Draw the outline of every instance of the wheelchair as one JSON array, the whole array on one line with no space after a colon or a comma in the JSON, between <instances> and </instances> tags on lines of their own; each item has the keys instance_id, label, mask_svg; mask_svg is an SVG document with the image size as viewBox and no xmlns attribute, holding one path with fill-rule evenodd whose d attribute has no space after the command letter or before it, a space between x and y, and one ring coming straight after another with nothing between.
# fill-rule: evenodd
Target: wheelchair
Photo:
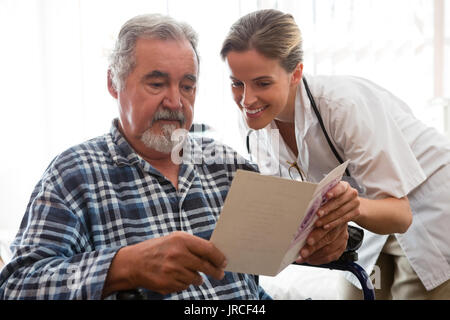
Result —
<instances>
[{"instance_id":1,"label":"wheelchair","mask_svg":"<svg viewBox=\"0 0 450 320\"><path fill-rule=\"evenodd\" d=\"M300 264L294 263L294 265L298 265L322 268L351 272L358 280L362 288L364 300L375 300L375 291L370 278L366 271L358 264L356 262L358 259L358 255L357 251L362 243L364 234L363 229L352 226L348 226L349 239L348 240L346 249L339 259L326 264L318 265L312 265L305 263Z\"/></svg>"}]
</instances>

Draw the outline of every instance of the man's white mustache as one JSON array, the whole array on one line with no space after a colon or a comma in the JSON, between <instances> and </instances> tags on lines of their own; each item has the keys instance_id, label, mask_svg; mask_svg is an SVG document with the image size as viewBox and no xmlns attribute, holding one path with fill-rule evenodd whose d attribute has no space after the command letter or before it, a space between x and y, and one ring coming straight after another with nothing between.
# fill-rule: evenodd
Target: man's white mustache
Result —
<instances>
[{"instance_id":1,"label":"man's white mustache","mask_svg":"<svg viewBox=\"0 0 450 320\"><path fill-rule=\"evenodd\" d=\"M154 115L151 124L152 127L154 123L155 122L161 120L179 121L181 124L181 126L183 126L185 122L185 118L184 114L181 110L177 110L175 111L165 108L161 109L159 109Z\"/></svg>"}]
</instances>

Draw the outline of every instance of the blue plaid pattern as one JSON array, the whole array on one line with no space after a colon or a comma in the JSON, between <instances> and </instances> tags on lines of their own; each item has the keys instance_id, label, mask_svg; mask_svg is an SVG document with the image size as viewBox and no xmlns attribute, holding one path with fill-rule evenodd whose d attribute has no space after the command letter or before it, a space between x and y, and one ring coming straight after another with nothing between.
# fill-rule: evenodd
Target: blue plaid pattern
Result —
<instances>
[{"instance_id":1,"label":"blue plaid pattern","mask_svg":"<svg viewBox=\"0 0 450 320\"><path fill-rule=\"evenodd\" d=\"M153 167L137 155L118 130L116 118L109 133L69 149L54 159L33 191L18 233L11 247L14 254L11 262L4 267L0 275L0 299L100 299L107 272L114 255L122 247L182 230L205 239L210 238L236 170L240 169L256 171L256 167L237 155L233 150L210 139L189 137L185 145L184 160L180 167L178 191ZM258 284L256 276L226 272L224 279L218 281L203 274L204 282L201 286L191 286L186 290L165 296L148 290L142 290L148 299L249 299L270 298Z\"/></svg>"}]
</instances>

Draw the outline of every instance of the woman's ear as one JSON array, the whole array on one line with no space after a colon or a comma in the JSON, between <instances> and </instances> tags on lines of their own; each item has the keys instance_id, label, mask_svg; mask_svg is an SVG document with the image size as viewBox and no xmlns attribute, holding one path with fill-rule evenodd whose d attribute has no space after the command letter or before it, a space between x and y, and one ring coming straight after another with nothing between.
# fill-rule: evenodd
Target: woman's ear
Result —
<instances>
[{"instance_id":1,"label":"woman's ear","mask_svg":"<svg viewBox=\"0 0 450 320\"><path fill-rule=\"evenodd\" d=\"M298 85L300 82L302 78L303 69L303 65L300 61L295 68L292 74L291 79L291 83L294 85Z\"/></svg>"},{"instance_id":2,"label":"woman's ear","mask_svg":"<svg viewBox=\"0 0 450 320\"><path fill-rule=\"evenodd\" d=\"M111 76L111 72L112 71L108 70L107 77L107 82L108 90L112 96L116 99L118 98L118 93L114 85L113 84Z\"/></svg>"}]
</instances>

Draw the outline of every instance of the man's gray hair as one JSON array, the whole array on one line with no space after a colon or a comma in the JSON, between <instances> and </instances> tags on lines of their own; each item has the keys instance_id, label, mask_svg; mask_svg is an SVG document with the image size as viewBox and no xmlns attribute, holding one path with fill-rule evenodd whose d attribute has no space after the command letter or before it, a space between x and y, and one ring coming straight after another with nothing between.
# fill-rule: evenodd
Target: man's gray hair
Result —
<instances>
[{"instance_id":1,"label":"man's gray hair","mask_svg":"<svg viewBox=\"0 0 450 320\"><path fill-rule=\"evenodd\" d=\"M199 64L199 58L197 50L198 36L191 26L186 23L177 21L170 17L159 14L146 14L137 16L127 21L122 27L120 31L114 48L110 56L109 69L111 80L115 90L120 91L124 88L126 77L131 73L135 66L135 49L138 38L166 40L186 40L190 42L197 58Z\"/></svg>"}]
</instances>

